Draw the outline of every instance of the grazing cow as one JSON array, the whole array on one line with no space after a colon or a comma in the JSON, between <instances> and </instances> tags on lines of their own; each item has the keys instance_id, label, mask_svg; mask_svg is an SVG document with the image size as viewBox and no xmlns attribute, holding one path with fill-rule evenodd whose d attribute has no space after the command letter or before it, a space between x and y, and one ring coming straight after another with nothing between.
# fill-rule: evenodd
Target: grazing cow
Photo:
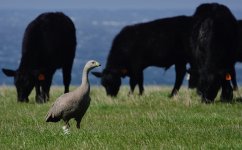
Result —
<instances>
[{"instance_id":1,"label":"grazing cow","mask_svg":"<svg viewBox=\"0 0 242 150\"><path fill-rule=\"evenodd\" d=\"M42 103L49 99L49 92L52 80L53 75L58 68L62 68L63 72L63 78L65 89L65 93L69 91L69 87L71 79L71 72L76 49L76 42L75 27L73 23L69 17L60 12L54 13L44 13L40 15L29 24L26 29L24 35L22 46L22 54L21 61L19 67L16 71L7 69L1 69L7 76L14 77L14 83L16 87L17 91L17 95L18 101L23 102L28 102L28 97L34 87L35 87L36 91L36 100L38 103Z\"/></svg>"},{"instance_id":2,"label":"grazing cow","mask_svg":"<svg viewBox=\"0 0 242 150\"><path fill-rule=\"evenodd\" d=\"M238 62L242 62L242 20L240 20L238 21L238 25L239 33L238 31L239 40L239 44L236 52L235 61ZM238 90L238 86L236 78L236 71L234 67L233 67L230 74L231 74L231 81L233 86L233 90L237 91ZM197 83L198 78L197 75L193 74L191 77L191 74L189 79L188 86L190 88L195 88ZM191 69L188 69L187 71L190 75L191 73Z\"/></svg>"},{"instance_id":3,"label":"grazing cow","mask_svg":"<svg viewBox=\"0 0 242 150\"><path fill-rule=\"evenodd\" d=\"M150 22L137 24L124 27L118 35L114 39L110 52L108 56L107 63L105 69L101 72L93 72L94 76L101 77L101 84L105 87L107 95L116 96L119 90L121 83L121 77L130 76L130 81L131 93L133 92L136 85L138 84L139 88L139 94L141 95L144 89L143 86L143 70L150 66L164 67L162 68L168 69L170 66L175 65L176 79L174 87L171 93L171 96L175 95L178 91L182 83L184 76L186 72L186 67L187 59L185 55L189 44L189 31L191 27L192 17L182 16L176 16L178 17L167 18L155 20Z\"/></svg>"},{"instance_id":4,"label":"grazing cow","mask_svg":"<svg viewBox=\"0 0 242 150\"><path fill-rule=\"evenodd\" d=\"M196 10L194 15L194 19L191 37L192 56L191 67L191 81L201 96L204 102L210 102L214 100L220 88L222 87L222 92L221 96L222 100L231 100L233 97L233 93L231 85L231 78L230 74L232 69L234 68L236 48L237 48L238 36L237 22L234 16L226 6L220 4L214 3L208 4L203 4L199 6Z\"/></svg>"}]
</instances>

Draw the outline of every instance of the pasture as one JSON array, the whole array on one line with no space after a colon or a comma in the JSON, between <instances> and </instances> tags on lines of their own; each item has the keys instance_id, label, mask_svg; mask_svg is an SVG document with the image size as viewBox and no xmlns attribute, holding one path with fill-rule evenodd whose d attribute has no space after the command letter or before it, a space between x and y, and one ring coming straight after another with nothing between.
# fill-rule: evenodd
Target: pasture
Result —
<instances>
[{"instance_id":1,"label":"pasture","mask_svg":"<svg viewBox=\"0 0 242 150\"><path fill-rule=\"evenodd\" d=\"M81 123L81 130L76 129L74 120L69 121L71 125L70 134L64 135L62 130L63 122L55 123L45 123L45 116L48 110L56 98L61 95L63 91L63 87L52 87L50 94L50 101L41 105L35 103L35 93L32 92L29 103L17 103L16 96L16 91L14 87L0 86L0 145L1 149L242 149L242 103L239 99L239 94L235 92L235 100L231 103L222 103L218 101L218 96L214 104L203 104L194 90L188 90L187 87L182 87L178 95L173 98L167 98L172 88L173 87L145 86L145 92L143 96L139 96L136 90L135 95L129 96L127 94L129 90L127 86L122 86L117 98L113 98L107 97L104 88L97 86L91 86L91 96L92 100L89 108ZM77 87L71 87L72 90Z\"/></svg>"}]
</instances>

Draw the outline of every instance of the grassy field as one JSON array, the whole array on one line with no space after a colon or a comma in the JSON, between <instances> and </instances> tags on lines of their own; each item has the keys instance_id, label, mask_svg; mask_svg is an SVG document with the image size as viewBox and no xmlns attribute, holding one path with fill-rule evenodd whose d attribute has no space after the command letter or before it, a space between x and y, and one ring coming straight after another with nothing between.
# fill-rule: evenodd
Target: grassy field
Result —
<instances>
[{"instance_id":1,"label":"grassy field","mask_svg":"<svg viewBox=\"0 0 242 150\"><path fill-rule=\"evenodd\" d=\"M12 87L1 86L0 89L0 149L85 149L180 149L242 149L242 103L238 101L231 103L222 103L217 100L214 104L202 104L195 91L191 91L183 86L178 96L170 99L168 96L172 87L162 87L146 86L144 96L138 96L137 93L132 96L127 96L128 91L128 87L122 87L117 98L111 98L106 96L103 88L99 87L91 87L91 104L87 112L82 121L80 130L76 129L74 120L70 120L71 126L70 135L64 135L62 130L63 122L55 123L47 123L44 121L46 113L54 101L62 93L63 87L52 87L51 92L51 98L48 103L41 105L35 103L34 98L35 92L31 94L29 103L17 103L16 98L16 90Z\"/></svg>"}]
</instances>

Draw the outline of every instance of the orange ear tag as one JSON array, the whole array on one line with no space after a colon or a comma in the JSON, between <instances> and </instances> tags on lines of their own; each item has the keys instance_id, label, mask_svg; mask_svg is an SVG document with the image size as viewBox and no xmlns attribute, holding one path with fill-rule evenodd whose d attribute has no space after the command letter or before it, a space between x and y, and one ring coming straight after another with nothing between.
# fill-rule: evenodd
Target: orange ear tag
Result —
<instances>
[{"instance_id":1,"label":"orange ear tag","mask_svg":"<svg viewBox=\"0 0 242 150\"><path fill-rule=\"evenodd\" d=\"M231 80L231 76L228 72L226 75L226 80L229 81Z\"/></svg>"},{"instance_id":2,"label":"orange ear tag","mask_svg":"<svg viewBox=\"0 0 242 150\"><path fill-rule=\"evenodd\" d=\"M39 74L38 79L40 81L44 81L45 79L45 75L43 74Z\"/></svg>"}]
</instances>

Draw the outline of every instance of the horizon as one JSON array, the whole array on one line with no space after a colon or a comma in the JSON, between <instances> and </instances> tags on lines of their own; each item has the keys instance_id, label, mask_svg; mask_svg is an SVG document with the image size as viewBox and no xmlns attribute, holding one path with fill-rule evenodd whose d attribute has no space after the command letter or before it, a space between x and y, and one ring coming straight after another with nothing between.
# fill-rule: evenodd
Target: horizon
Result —
<instances>
[{"instance_id":1,"label":"horizon","mask_svg":"<svg viewBox=\"0 0 242 150\"><path fill-rule=\"evenodd\" d=\"M223 4L227 6L232 10L242 10L242 2L239 0L227 1L229 0L213 0L215 1L207 0L183 0L182 2L179 0L172 0L167 1L153 0L148 1L146 0L121 0L123 1L117 0L63 0L55 1L43 0L39 1L27 0L21 0L21 2L18 0L1 0L0 3L0 9L50 9L54 10L67 9L111 9L109 10L118 9L160 9L158 10L165 9L194 9L199 5L202 3L208 3L215 2Z\"/></svg>"}]
</instances>

